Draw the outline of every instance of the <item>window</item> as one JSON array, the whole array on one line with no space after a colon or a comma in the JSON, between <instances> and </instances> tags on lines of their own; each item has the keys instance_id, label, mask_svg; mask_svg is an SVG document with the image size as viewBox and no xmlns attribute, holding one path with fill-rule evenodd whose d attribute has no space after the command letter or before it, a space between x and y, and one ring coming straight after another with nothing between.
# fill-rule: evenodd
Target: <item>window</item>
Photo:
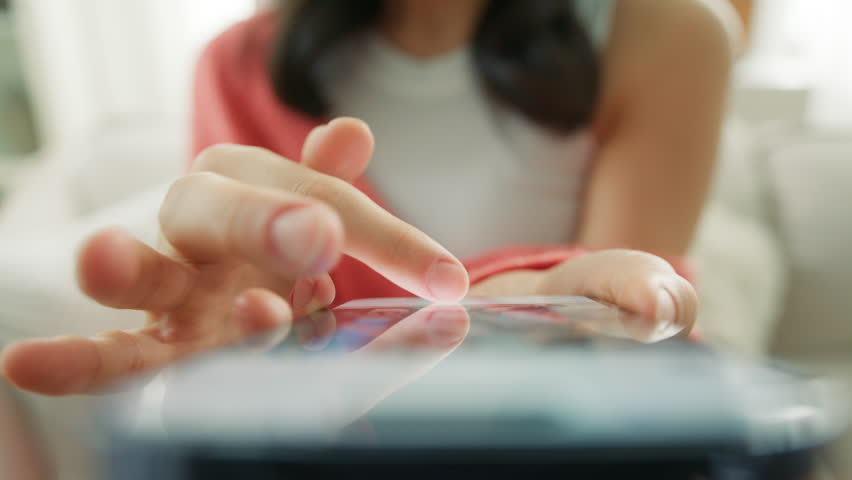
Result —
<instances>
[{"instance_id":1,"label":"window","mask_svg":"<svg viewBox=\"0 0 852 480\"><path fill-rule=\"evenodd\" d=\"M20 29L20 46L25 62L44 143L49 146L62 145L119 118L159 115L187 115L192 73L197 54L209 39L228 25L252 14L257 6L253 0L13 0Z\"/></svg>"},{"instance_id":2,"label":"window","mask_svg":"<svg viewBox=\"0 0 852 480\"><path fill-rule=\"evenodd\" d=\"M38 145L35 123L28 90L21 65L13 20L8 3L4 0L0 0L0 157L11 157L33 152Z\"/></svg>"}]
</instances>

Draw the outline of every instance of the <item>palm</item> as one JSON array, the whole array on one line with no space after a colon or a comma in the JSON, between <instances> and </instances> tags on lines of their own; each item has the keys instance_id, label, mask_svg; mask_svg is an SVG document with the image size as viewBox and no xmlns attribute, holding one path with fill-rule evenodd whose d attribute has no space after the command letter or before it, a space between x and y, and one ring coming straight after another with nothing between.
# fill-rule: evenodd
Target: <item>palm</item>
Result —
<instances>
[{"instance_id":1,"label":"palm","mask_svg":"<svg viewBox=\"0 0 852 480\"><path fill-rule=\"evenodd\" d=\"M239 294L251 288L267 288L277 291L270 275L265 275L257 268L244 262L232 261L219 264L199 266L196 286L188 293L184 302L171 312L148 312L149 320L142 333L156 337L160 341L173 346L178 350L187 350L175 353L185 353L222 344L237 338L241 329L233 314L233 305Z\"/></svg>"}]
</instances>

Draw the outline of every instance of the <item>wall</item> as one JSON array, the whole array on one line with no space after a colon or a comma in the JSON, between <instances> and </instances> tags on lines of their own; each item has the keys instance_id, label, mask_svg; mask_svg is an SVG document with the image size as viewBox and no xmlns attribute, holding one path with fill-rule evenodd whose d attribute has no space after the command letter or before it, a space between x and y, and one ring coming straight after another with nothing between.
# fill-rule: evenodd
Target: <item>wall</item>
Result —
<instances>
[{"instance_id":1,"label":"wall","mask_svg":"<svg viewBox=\"0 0 852 480\"><path fill-rule=\"evenodd\" d=\"M751 51L742 71L745 83L774 88L807 90L809 94L804 120L807 126L819 131L852 131L852 90L848 89L852 81L852 64L848 61L852 56L852 32L847 23L852 15L852 3L847 0L758 0L755 5L753 31L751 37Z\"/></svg>"}]
</instances>

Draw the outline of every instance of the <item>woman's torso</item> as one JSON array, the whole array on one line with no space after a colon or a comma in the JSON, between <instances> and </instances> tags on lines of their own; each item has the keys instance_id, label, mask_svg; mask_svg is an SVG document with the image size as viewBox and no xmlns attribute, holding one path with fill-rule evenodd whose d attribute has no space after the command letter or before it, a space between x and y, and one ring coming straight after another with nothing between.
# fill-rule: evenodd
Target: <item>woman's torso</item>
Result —
<instances>
[{"instance_id":1,"label":"woman's torso","mask_svg":"<svg viewBox=\"0 0 852 480\"><path fill-rule=\"evenodd\" d=\"M479 87L465 47L433 59L419 60L403 53L376 33L366 33L339 51L324 85L336 114L359 117L368 122L376 138L376 151L365 176L395 214L424 231L462 258L485 250L516 244L564 244L574 239L586 174L595 147L590 128L582 128L569 135L554 135L490 101ZM613 0L575 0L579 20L599 48L606 42Z\"/></svg>"}]
</instances>

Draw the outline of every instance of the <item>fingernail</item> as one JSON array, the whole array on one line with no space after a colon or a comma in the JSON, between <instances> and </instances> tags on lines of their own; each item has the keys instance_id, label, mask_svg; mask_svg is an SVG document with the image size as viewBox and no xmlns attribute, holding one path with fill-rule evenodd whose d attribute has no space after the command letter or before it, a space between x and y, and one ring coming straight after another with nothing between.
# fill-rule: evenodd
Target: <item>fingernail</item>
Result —
<instances>
[{"instance_id":1,"label":"fingernail","mask_svg":"<svg viewBox=\"0 0 852 480\"><path fill-rule=\"evenodd\" d=\"M325 272L333 266L335 256L329 250L330 233L327 220L321 212L316 207L303 207L286 211L277 218L273 220L270 227L275 253L287 263L287 267L293 269L298 273L313 275Z\"/></svg>"},{"instance_id":2,"label":"fingernail","mask_svg":"<svg viewBox=\"0 0 852 480\"><path fill-rule=\"evenodd\" d=\"M468 276L466 270L458 264L450 260L442 259L434 262L430 267L426 276L426 285L429 291L436 301L455 302L461 299L467 293L468 285Z\"/></svg>"},{"instance_id":3,"label":"fingernail","mask_svg":"<svg viewBox=\"0 0 852 480\"><path fill-rule=\"evenodd\" d=\"M312 156L314 150L329 130L328 124L327 124L316 127L310 131L304 141L302 161L305 161Z\"/></svg>"},{"instance_id":4,"label":"fingernail","mask_svg":"<svg viewBox=\"0 0 852 480\"><path fill-rule=\"evenodd\" d=\"M293 290L293 294L291 306L297 314L302 315L307 314L306 307L313 298L316 281L313 279L301 279L297 281Z\"/></svg>"},{"instance_id":5,"label":"fingernail","mask_svg":"<svg viewBox=\"0 0 852 480\"><path fill-rule=\"evenodd\" d=\"M328 124L324 124L319 126L318 126L311 130L306 138L305 143L309 144L316 141L320 139L325 135L328 130Z\"/></svg>"},{"instance_id":6,"label":"fingernail","mask_svg":"<svg viewBox=\"0 0 852 480\"><path fill-rule=\"evenodd\" d=\"M329 306L327 304L313 297L307 304L304 308L305 314L310 314Z\"/></svg>"},{"instance_id":7,"label":"fingernail","mask_svg":"<svg viewBox=\"0 0 852 480\"><path fill-rule=\"evenodd\" d=\"M322 280L316 278L312 283L312 287L309 300L305 306L304 309L305 314L312 314L317 311L326 308L333 299L333 297L329 298L328 294L322 295Z\"/></svg>"},{"instance_id":8,"label":"fingernail","mask_svg":"<svg viewBox=\"0 0 852 480\"><path fill-rule=\"evenodd\" d=\"M656 321L661 324L672 324L676 323L676 307L671 294L666 288L658 288L657 293L655 316Z\"/></svg>"}]
</instances>

